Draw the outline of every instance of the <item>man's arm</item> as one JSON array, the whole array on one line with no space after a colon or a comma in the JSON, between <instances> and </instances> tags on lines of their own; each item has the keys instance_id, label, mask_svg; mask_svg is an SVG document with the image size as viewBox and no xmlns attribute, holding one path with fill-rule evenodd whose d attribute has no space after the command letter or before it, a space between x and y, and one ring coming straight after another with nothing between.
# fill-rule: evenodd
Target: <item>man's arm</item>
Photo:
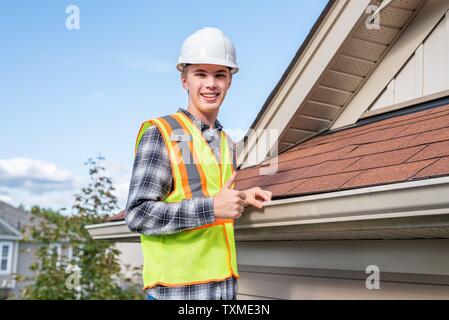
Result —
<instances>
[{"instance_id":1,"label":"man's arm","mask_svg":"<svg viewBox=\"0 0 449 320\"><path fill-rule=\"evenodd\" d=\"M125 221L131 231L147 235L156 235L169 234L215 222L213 198L200 197L186 200L176 203L166 203L162 201L169 195L173 187L173 177L169 157L162 137L157 127L151 126L146 130L139 144L135 157L127 204Z\"/></svg>"}]
</instances>

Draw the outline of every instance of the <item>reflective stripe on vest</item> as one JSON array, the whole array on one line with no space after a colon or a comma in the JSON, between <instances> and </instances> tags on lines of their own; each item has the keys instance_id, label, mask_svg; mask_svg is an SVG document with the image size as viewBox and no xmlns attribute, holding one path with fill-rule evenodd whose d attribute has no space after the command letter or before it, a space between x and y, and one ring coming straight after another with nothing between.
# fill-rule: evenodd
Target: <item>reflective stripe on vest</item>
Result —
<instances>
[{"instance_id":1,"label":"reflective stripe on vest","mask_svg":"<svg viewBox=\"0 0 449 320\"><path fill-rule=\"evenodd\" d=\"M155 236L141 235L141 243L144 262L143 272L144 288L150 288L158 285L169 286L177 286L198 284L224 280L233 276L239 278L237 267L233 219L215 219L214 223L197 227L172 234ZM198 127L182 111L172 115L147 121L142 125L136 140L136 151L141 138L146 130L153 124L157 127L162 136L169 155L174 181L174 189L163 201L167 203L173 203L196 197L211 197L215 195L221 190L222 186L231 176L234 170L231 151L229 147L229 138L222 129L219 162L215 156Z\"/></svg>"}]
</instances>

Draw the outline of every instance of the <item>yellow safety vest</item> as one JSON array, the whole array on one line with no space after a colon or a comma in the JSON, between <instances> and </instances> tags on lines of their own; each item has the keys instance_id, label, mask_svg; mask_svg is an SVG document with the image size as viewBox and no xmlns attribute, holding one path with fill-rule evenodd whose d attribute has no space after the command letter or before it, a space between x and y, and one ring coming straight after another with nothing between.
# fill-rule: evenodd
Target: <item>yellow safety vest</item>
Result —
<instances>
[{"instance_id":1,"label":"yellow safety vest","mask_svg":"<svg viewBox=\"0 0 449 320\"><path fill-rule=\"evenodd\" d=\"M231 277L239 278L237 269L236 250L234 236L234 219L216 219L214 223L209 224L172 234L155 236L141 235L141 244L144 262L143 271L144 289L151 288L158 285L167 286L178 286L198 284L224 280ZM182 111L175 114L143 122L136 141L136 151L141 138L149 126L155 125L163 137L170 159L174 183L174 189L163 201L167 203L174 203L195 197L211 197L217 194L221 189L223 184L230 178L234 171L231 151L229 147L228 137L222 129L221 136L221 163L219 163L198 127Z\"/></svg>"}]
</instances>

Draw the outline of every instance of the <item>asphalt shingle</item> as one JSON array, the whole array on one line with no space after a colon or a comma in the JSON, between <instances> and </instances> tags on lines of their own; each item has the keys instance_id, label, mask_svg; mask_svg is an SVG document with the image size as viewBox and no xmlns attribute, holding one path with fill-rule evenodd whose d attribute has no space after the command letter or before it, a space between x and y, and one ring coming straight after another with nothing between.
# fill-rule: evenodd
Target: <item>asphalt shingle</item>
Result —
<instances>
[{"instance_id":1,"label":"asphalt shingle","mask_svg":"<svg viewBox=\"0 0 449 320\"><path fill-rule=\"evenodd\" d=\"M270 177L258 175L259 165L238 171L236 187L243 189L259 186L272 191L274 197L289 196L326 192L421 179L445 175L449 175L449 105L445 105L364 125L321 135L311 139L283 153L278 156L278 171Z\"/></svg>"}]
</instances>

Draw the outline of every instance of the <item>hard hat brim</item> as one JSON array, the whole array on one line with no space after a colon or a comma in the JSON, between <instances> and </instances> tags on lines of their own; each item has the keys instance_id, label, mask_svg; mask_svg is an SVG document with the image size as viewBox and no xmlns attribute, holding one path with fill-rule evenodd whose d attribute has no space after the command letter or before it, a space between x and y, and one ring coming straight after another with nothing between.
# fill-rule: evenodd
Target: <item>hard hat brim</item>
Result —
<instances>
[{"instance_id":1,"label":"hard hat brim","mask_svg":"<svg viewBox=\"0 0 449 320\"><path fill-rule=\"evenodd\" d=\"M231 62L225 60L219 59L208 58L206 59L192 59L181 61L180 60L176 66L176 67L178 71L182 72L184 67L189 64L210 64L224 66L231 68L231 73L233 74L238 73L239 69L237 65Z\"/></svg>"}]
</instances>

